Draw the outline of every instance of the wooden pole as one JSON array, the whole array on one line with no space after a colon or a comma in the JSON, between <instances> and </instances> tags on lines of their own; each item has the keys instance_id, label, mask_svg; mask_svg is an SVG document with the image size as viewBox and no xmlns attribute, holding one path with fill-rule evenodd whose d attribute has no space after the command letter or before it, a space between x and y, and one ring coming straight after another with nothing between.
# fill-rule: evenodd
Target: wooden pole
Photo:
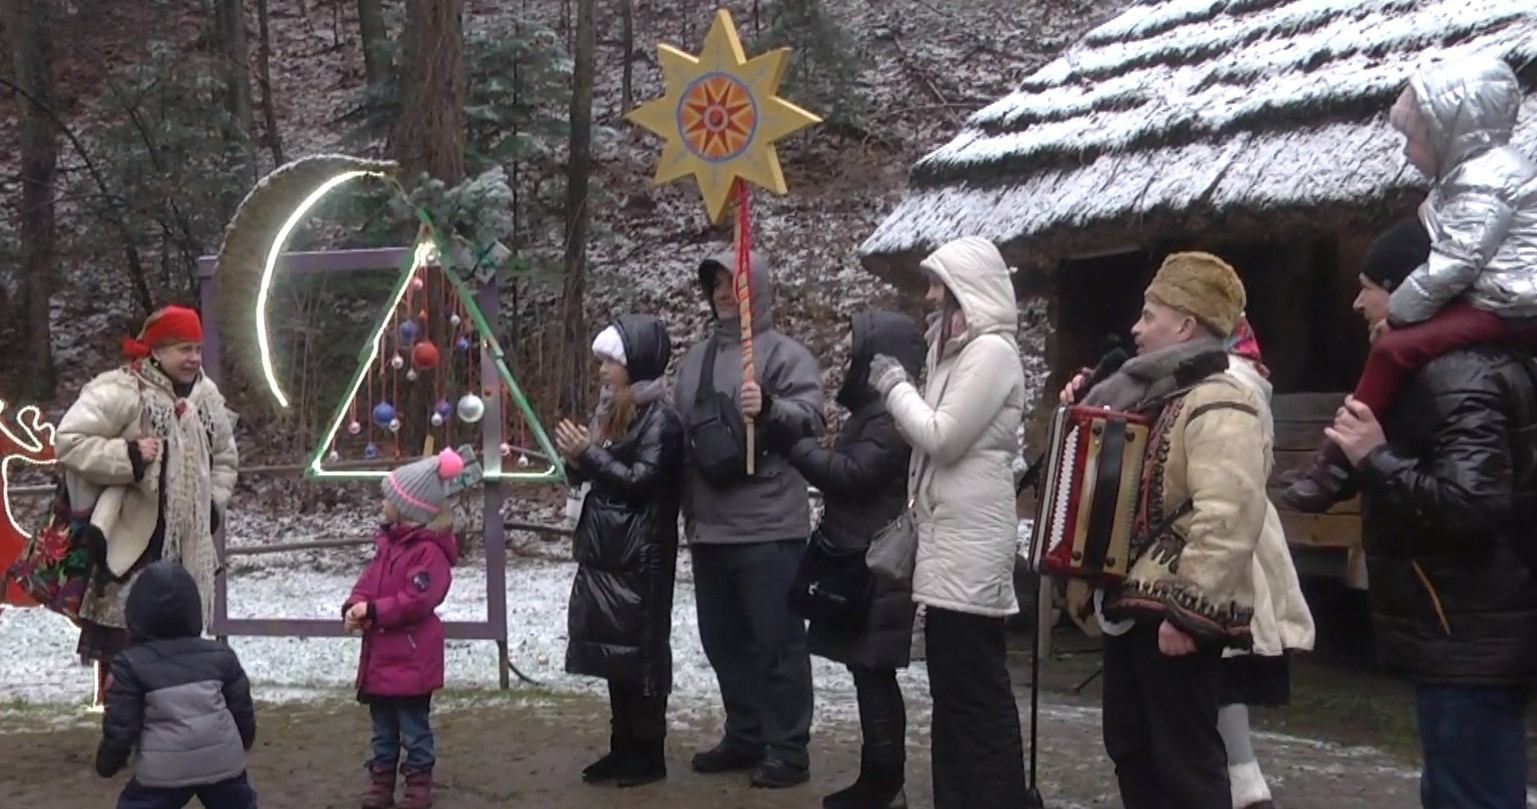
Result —
<instances>
[{"instance_id":1,"label":"wooden pole","mask_svg":"<svg viewBox=\"0 0 1537 809\"><path fill-rule=\"evenodd\" d=\"M749 204L748 190L745 183L739 178L734 181L736 204L734 223L734 242L736 257L736 265L734 269L734 287L738 303L742 361L741 379L744 385L755 381L752 340L751 267ZM749 476L755 475L755 428L754 419L746 418L746 471Z\"/></svg>"}]
</instances>

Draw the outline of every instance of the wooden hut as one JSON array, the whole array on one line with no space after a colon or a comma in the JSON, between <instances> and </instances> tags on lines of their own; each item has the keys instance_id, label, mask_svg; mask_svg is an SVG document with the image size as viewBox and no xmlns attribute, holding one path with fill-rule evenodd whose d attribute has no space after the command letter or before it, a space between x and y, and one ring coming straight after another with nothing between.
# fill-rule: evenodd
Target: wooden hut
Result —
<instances>
[{"instance_id":1,"label":"wooden hut","mask_svg":"<svg viewBox=\"0 0 1537 809\"><path fill-rule=\"evenodd\" d=\"M867 270L907 288L918 284L917 262L951 238L980 234L995 241L1016 268L1020 295L1046 295L1054 335L1047 342L1051 391L1102 352L1106 335L1126 332L1140 305L1140 292L1164 253L1197 247L1221 254L1237 267L1249 290L1249 312L1277 386L1278 470L1298 463L1316 444L1323 424L1355 378L1366 348L1364 328L1350 310L1359 258L1374 233L1422 200L1426 181L1404 163L1401 139L1388 125L1386 112L1416 67L1477 52L1497 53L1516 67L1526 87L1537 85L1537 5L1531 0L1141 0L1024 80L1016 91L974 114L959 134L914 165L907 196L860 248ZM1322 517L1287 516L1293 544L1347 550L1358 543L1358 520L1351 504ZM1524 104L1518 145L1537 154L1537 91ZM1030 433L1038 438L1050 402L1040 404ZM1337 566L1348 557L1336 550L1315 556Z\"/></svg>"}]
</instances>

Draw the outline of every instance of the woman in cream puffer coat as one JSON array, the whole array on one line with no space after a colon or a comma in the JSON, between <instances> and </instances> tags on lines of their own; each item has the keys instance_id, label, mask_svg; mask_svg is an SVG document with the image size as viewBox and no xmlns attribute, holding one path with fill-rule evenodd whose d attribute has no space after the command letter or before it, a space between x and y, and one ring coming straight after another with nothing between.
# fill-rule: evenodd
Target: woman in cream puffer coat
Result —
<instances>
[{"instance_id":1,"label":"woman in cream puffer coat","mask_svg":"<svg viewBox=\"0 0 1537 809\"><path fill-rule=\"evenodd\" d=\"M977 237L948 242L920 264L930 281L929 301L939 306L939 315L928 332L927 383L921 394L896 361L880 355L872 362L871 379L912 450L908 490L919 538L912 597L926 608L926 654L933 704L932 755L935 809L986 809L1016 805L1025 788L1019 719L1006 666L1005 616L1019 611L1011 578L1018 537L1011 461L1020 452L1016 432L1025 411L1024 379L1016 342L1017 308L1010 272L993 243Z\"/></svg>"}]
</instances>

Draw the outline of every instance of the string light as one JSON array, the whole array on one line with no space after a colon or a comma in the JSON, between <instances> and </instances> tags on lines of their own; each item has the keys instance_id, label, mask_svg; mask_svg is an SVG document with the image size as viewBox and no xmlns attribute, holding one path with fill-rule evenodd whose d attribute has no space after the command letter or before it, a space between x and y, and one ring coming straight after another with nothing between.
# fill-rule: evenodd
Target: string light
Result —
<instances>
[{"instance_id":1,"label":"string light","mask_svg":"<svg viewBox=\"0 0 1537 809\"><path fill-rule=\"evenodd\" d=\"M362 364L346 393L346 402L353 402L370 372L382 358L387 340L394 338L398 327L395 316L411 287L419 267L440 267L441 256L433 243L425 237L415 248L412 265L403 271L386 305L385 312L366 351L360 358ZM338 432L348 425L349 406L340 406L337 410L304 473L309 479L352 480L376 480L384 478L389 472L382 470L334 470L325 468L328 458L327 450L334 445ZM501 469L500 457L487 459L483 479L515 481L529 483L560 481L564 477L563 465L543 429L536 429L535 433L541 451L551 459L544 468L513 471ZM464 282L446 267L442 273L446 285L457 296L461 322L468 321L477 332L485 327L485 321ZM516 389L498 344L487 334L479 339L480 350L489 352L493 370L503 387ZM364 454L372 460L383 455L378 444L370 443ZM529 406L518 396L520 409ZM467 351L464 361L468 370L470 360Z\"/></svg>"},{"instance_id":2,"label":"string light","mask_svg":"<svg viewBox=\"0 0 1537 809\"><path fill-rule=\"evenodd\" d=\"M278 260L293 230L312 207L337 186L356 178L366 176L386 176L378 172L349 170L328 179L310 193L290 215L279 230L269 250L258 288L256 304L256 326L258 347L263 374L267 385L281 407L286 409L290 404L278 381L272 359L272 354L266 318L272 282Z\"/></svg>"},{"instance_id":3,"label":"string light","mask_svg":"<svg viewBox=\"0 0 1537 809\"><path fill-rule=\"evenodd\" d=\"M50 466L58 462L54 456L55 427L44 420L42 412L38 407L29 405L16 411L15 421L25 432L25 438L10 429L3 417L7 404L4 400L0 400L0 434L3 438L7 454L0 456L0 499L4 500L5 517L10 530L24 540L31 538L31 534L23 529L16 519L9 499L11 463L17 461L24 461L38 465Z\"/></svg>"}]
</instances>

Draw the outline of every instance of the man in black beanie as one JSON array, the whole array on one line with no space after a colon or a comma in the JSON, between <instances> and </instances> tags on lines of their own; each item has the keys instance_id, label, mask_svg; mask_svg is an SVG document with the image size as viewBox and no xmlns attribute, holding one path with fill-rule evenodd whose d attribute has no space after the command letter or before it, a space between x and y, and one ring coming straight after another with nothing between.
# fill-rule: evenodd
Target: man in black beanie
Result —
<instances>
[{"instance_id":1,"label":"man in black beanie","mask_svg":"<svg viewBox=\"0 0 1537 809\"><path fill-rule=\"evenodd\" d=\"M1429 234L1416 216L1412 215L1401 220L1380 235L1369 247L1365 255L1360 272L1361 289L1352 306L1368 323L1373 341L1387 329L1389 296L1427 256L1431 245Z\"/></svg>"},{"instance_id":2,"label":"man in black beanie","mask_svg":"<svg viewBox=\"0 0 1537 809\"><path fill-rule=\"evenodd\" d=\"M1424 807L1516 807L1526 805L1526 707L1537 670L1537 555L1531 539L1537 526L1537 368L1525 351L1492 345L1452 349L1410 374L1391 406L1378 415L1358 401L1347 401L1327 435L1352 457L1362 501L1362 529L1377 653L1386 667L1416 684L1416 720L1423 754L1422 797ZM1430 248L1418 220L1394 226L1374 243L1364 262L1355 307L1376 333L1385 321L1389 292L1423 261Z\"/></svg>"}]
</instances>

